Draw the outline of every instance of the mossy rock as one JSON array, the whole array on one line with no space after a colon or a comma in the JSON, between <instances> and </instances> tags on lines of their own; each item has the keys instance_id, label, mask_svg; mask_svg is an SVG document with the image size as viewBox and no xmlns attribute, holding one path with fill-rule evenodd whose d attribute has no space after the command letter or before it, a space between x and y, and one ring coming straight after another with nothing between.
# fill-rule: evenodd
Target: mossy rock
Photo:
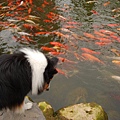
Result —
<instances>
[{"instance_id":1,"label":"mossy rock","mask_svg":"<svg viewBox=\"0 0 120 120\"><path fill-rule=\"evenodd\" d=\"M57 114L58 119L63 120L108 120L107 114L105 113L101 106L95 103L80 103L82 104L78 104L74 105L61 109L56 112L56 116Z\"/></svg>"},{"instance_id":2,"label":"mossy rock","mask_svg":"<svg viewBox=\"0 0 120 120\"><path fill-rule=\"evenodd\" d=\"M39 107L42 111L46 119L47 120L55 120L54 116L53 118L54 111L52 107L51 108L51 104L50 106L47 102L39 102L38 105Z\"/></svg>"},{"instance_id":3,"label":"mossy rock","mask_svg":"<svg viewBox=\"0 0 120 120\"><path fill-rule=\"evenodd\" d=\"M85 103L77 104L63 108L55 112L54 112L53 108L47 103L45 102L41 102L38 104L40 108L43 112L43 113L46 118L46 120L108 120L107 114L104 111L101 106L95 103Z\"/></svg>"}]
</instances>

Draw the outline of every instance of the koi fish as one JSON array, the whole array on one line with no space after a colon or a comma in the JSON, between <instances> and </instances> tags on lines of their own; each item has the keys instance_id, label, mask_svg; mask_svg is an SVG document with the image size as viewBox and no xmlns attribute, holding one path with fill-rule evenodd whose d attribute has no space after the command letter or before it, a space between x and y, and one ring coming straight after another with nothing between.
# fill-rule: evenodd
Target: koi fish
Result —
<instances>
[{"instance_id":1,"label":"koi fish","mask_svg":"<svg viewBox=\"0 0 120 120\"><path fill-rule=\"evenodd\" d=\"M37 43L31 39L27 36L24 35L22 36L21 37L30 42Z\"/></svg>"},{"instance_id":2,"label":"koi fish","mask_svg":"<svg viewBox=\"0 0 120 120\"><path fill-rule=\"evenodd\" d=\"M55 34L60 37L65 37L65 35L63 33L59 32L53 32L51 33Z\"/></svg>"},{"instance_id":3,"label":"koi fish","mask_svg":"<svg viewBox=\"0 0 120 120\"><path fill-rule=\"evenodd\" d=\"M75 56L77 60L81 60L81 56L77 53L74 53Z\"/></svg>"},{"instance_id":4,"label":"koi fish","mask_svg":"<svg viewBox=\"0 0 120 120\"><path fill-rule=\"evenodd\" d=\"M63 71L60 69L56 68L57 72L67 77L67 74Z\"/></svg>"},{"instance_id":5,"label":"koi fish","mask_svg":"<svg viewBox=\"0 0 120 120\"><path fill-rule=\"evenodd\" d=\"M67 58L58 57L59 60L63 62L73 63L77 63L76 62L66 59Z\"/></svg>"},{"instance_id":6,"label":"koi fish","mask_svg":"<svg viewBox=\"0 0 120 120\"><path fill-rule=\"evenodd\" d=\"M72 26L69 25L64 25L63 27L68 29L71 28L78 28L75 26L70 25Z\"/></svg>"},{"instance_id":7,"label":"koi fish","mask_svg":"<svg viewBox=\"0 0 120 120\"><path fill-rule=\"evenodd\" d=\"M53 48L51 48L43 46L41 48L42 50L52 52L50 51L55 52L55 49Z\"/></svg>"},{"instance_id":8,"label":"koi fish","mask_svg":"<svg viewBox=\"0 0 120 120\"><path fill-rule=\"evenodd\" d=\"M32 10L32 8L29 8L28 10L28 14L30 14Z\"/></svg>"},{"instance_id":9,"label":"koi fish","mask_svg":"<svg viewBox=\"0 0 120 120\"><path fill-rule=\"evenodd\" d=\"M98 12L94 10L91 10L92 13L98 15Z\"/></svg>"},{"instance_id":10,"label":"koi fish","mask_svg":"<svg viewBox=\"0 0 120 120\"><path fill-rule=\"evenodd\" d=\"M114 63L118 65L120 65L120 60L113 60L112 63Z\"/></svg>"},{"instance_id":11,"label":"koi fish","mask_svg":"<svg viewBox=\"0 0 120 120\"><path fill-rule=\"evenodd\" d=\"M94 31L94 35L95 34L102 37L109 37L105 35L106 34L101 33L98 31Z\"/></svg>"},{"instance_id":12,"label":"koi fish","mask_svg":"<svg viewBox=\"0 0 120 120\"><path fill-rule=\"evenodd\" d=\"M109 5L110 3L110 1L108 1L104 3L103 6L105 7Z\"/></svg>"},{"instance_id":13,"label":"koi fish","mask_svg":"<svg viewBox=\"0 0 120 120\"><path fill-rule=\"evenodd\" d=\"M94 56L90 54L86 53L82 53L81 55L83 56L85 60L90 60L88 61L94 62L94 61L98 62L102 64L104 64L104 62L103 62Z\"/></svg>"},{"instance_id":14,"label":"koi fish","mask_svg":"<svg viewBox=\"0 0 120 120\"><path fill-rule=\"evenodd\" d=\"M93 0L91 1L85 2L88 4L94 3L99 1Z\"/></svg>"},{"instance_id":15,"label":"koi fish","mask_svg":"<svg viewBox=\"0 0 120 120\"><path fill-rule=\"evenodd\" d=\"M56 52L52 51L54 52L49 52L50 55L56 55L65 54L62 52Z\"/></svg>"},{"instance_id":16,"label":"koi fish","mask_svg":"<svg viewBox=\"0 0 120 120\"><path fill-rule=\"evenodd\" d=\"M115 27L120 25L120 24L113 23L111 24L106 25L110 27Z\"/></svg>"},{"instance_id":17,"label":"koi fish","mask_svg":"<svg viewBox=\"0 0 120 120\"><path fill-rule=\"evenodd\" d=\"M100 52L97 52L93 50L86 48L81 48L82 51L87 53L94 54L100 54Z\"/></svg>"},{"instance_id":18,"label":"koi fish","mask_svg":"<svg viewBox=\"0 0 120 120\"><path fill-rule=\"evenodd\" d=\"M103 46L110 44L111 43L105 42L95 42L96 45Z\"/></svg>"},{"instance_id":19,"label":"koi fish","mask_svg":"<svg viewBox=\"0 0 120 120\"><path fill-rule=\"evenodd\" d=\"M28 29L33 29L34 25L33 27L33 24L23 24L23 28L24 27Z\"/></svg>"},{"instance_id":20,"label":"koi fish","mask_svg":"<svg viewBox=\"0 0 120 120\"><path fill-rule=\"evenodd\" d=\"M118 41L119 43L120 41L120 37L118 37L114 35L110 35L110 37Z\"/></svg>"},{"instance_id":21,"label":"koi fish","mask_svg":"<svg viewBox=\"0 0 120 120\"><path fill-rule=\"evenodd\" d=\"M120 10L120 8L115 8L117 9L113 9L112 12L119 12Z\"/></svg>"},{"instance_id":22,"label":"koi fish","mask_svg":"<svg viewBox=\"0 0 120 120\"><path fill-rule=\"evenodd\" d=\"M30 20L24 20L27 22L32 24L36 24L34 21Z\"/></svg>"},{"instance_id":23,"label":"koi fish","mask_svg":"<svg viewBox=\"0 0 120 120\"><path fill-rule=\"evenodd\" d=\"M64 28L59 29L65 32L74 33L68 29Z\"/></svg>"},{"instance_id":24,"label":"koi fish","mask_svg":"<svg viewBox=\"0 0 120 120\"><path fill-rule=\"evenodd\" d=\"M85 36L92 39L95 39L95 36L89 33L83 33L84 35Z\"/></svg>"},{"instance_id":25,"label":"koi fish","mask_svg":"<svg viewBox=\"0 0 120 120\"><path fill-rule=\"evenodd\" d=\"M54 22L52 20L48 20L46 19L44 20L43 21L43 22L50 23Z\"/></svg>"},{"instance_id":26,"label":"koi fish","mask_svg":"<svg viewBox=\"0 0 120 120\"><path fill-rule=\"evenodd\" d=\"M60 15L58 15L59 19L64 20L64 21L67 20L66 18Z\"/></svg>"},{"instance_id":27,"label":"koi fish","mask_svg":"<svg viewBox=\"0 0 120 120\"><path fill-rule=\"evenodd\" d=\"M16 32L21 35L32 36L31 34L24 32Z\"/></svg>"},{"instance_id":28,"label":"koi fish","mask_svg":"<svg viewBox=\"0 0 120 120\"><path fill-rule=\"evenodd\" d=\"M98 31L102 32L100 33L104 33L110 35L115 35L117 33L107 30L102 29Z\"/></svg>"},{"instance_id":29,"label":"koi fish","mask_svg":"<svg viewBox=\"0 0 120 120\"><path fill-rule=\"evenodd\" d=\"M52 32L39 32L35 33L35 35L39 35L50 34Z\"/></svg>"},{"instance_id":30,"label":"koi fish","mask_svg":"<svg viewBox=\"0 0 120 120\"><path fill-rule=\"evenodd\" d=\"M111 76L113 79L117 80L118 83L120 83L120 76L116 76L115 75Z\"/></svg>"},{"instance_id":31,"label":"koi fish","mask_svg":"<svg viewBox=\"0 0 120 120\"><path fill-rule=\"evenodd\" d=\"M102 38L98 37L97 39L103 42L110 43L111 43L111 40L107 38L104 38L100 37Z\"/></svg>"},{"instance_id":32,"label":"koi fish","mask_svg":"<svg viewBox=\"0 0 120 120\"><path fill-rule=\"evenodd\" d=\"M120 51L116 49L115 50L114 48L110 50L118 56L120 56Z\"/></svg>"},{"instance_id":33,"label":"koi fish","mask_svg":"<svg viewBox=\"0 0 120 120\"><path fill-rule=\"evenodd\" d=\"M60 47L67 48L67 46L62 44L63 43L57 42L50 42L50 44L56 46Z\"/></svg>"},{"instance_id":34,"label":"koi fish","mask_svg":"<svg viewBox=\"0 0 120 120\"><path fill-rule=\"evenodd\" d=\"M41 12L46 12L44 10L39 7L37 7L37 10Z\"/></svg>"}]
</instances>

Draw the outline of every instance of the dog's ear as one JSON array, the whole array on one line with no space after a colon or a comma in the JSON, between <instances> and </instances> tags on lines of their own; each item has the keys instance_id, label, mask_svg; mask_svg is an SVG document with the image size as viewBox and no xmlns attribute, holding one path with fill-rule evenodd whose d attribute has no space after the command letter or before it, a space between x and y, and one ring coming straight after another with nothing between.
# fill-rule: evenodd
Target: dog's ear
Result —
<instances>
[{"instance_id":1,"label":"dog's ear","mask_svg":"<svg viewBox=\"0 0 120 120\"><path fill-rule=\"evenodd\" d=\"M51 61L54 67L56 66L58 62L58 58L54 57L50 59L52 60Z\"/></svg>"}]
</instances>

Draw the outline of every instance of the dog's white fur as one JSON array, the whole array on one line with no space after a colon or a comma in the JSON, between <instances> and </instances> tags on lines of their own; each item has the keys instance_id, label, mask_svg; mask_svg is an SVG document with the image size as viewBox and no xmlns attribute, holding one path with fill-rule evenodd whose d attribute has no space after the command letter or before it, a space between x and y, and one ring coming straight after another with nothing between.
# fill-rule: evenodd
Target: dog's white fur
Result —
<instances>
[{"instance_id":1,"label":"dog's white fur","mask_svg":"<svg viewBox=\"0 0 120 120\"><path fill-rule=\"evenodd\" d=\"M36 94L38 93L38 89L42 89L44 81L44 77L43 76L45 69L48 63L47 64L47 60L45 56L45 55L37 50L35 50L28 48L24 48L20 50L22 52L26 54L26 56L25 56L30 64L32 69L32 94Z\"/></svg>"}]
</instances>

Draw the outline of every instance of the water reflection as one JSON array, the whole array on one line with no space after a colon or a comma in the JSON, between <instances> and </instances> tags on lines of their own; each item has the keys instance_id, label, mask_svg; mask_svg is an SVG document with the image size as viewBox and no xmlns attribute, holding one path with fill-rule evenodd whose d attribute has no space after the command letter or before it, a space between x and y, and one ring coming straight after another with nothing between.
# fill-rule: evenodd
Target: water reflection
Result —
<instances>
[{"instance_id":1,"label":"water reflection","mask_svg":"<svg viewBox=\"0 0 120 120\"><path fill-rule=\"evenodd\" d=\"M118 0L112 1L113 0L108 1L108 3L103 0L94 1L82 0L56 0L54 1L48 0L45 5L44 0L41 1L35 0L32 6L32 10L28 16L28 11L30 7L24 10L24 15L20 10L19 12L20 16L14 20L19 20L19 22L10 22L15 16L2 16L2 12L0 11L2 25L1 23L0 28L0 47L1 45L0 53L6 53L17 50L19 47L28 46L40 49L41 46L51 47L60 52L64 52L66 54L58 55L58 57L67 58L63 60L68 62L60 62L59 66L68 76L68 78L63 75L59 75L55 76L54 80L52 81L50 91L44 93L40 96L30 96L37 102L45 100L51 104L55 110L68 105L83 102L95 102L101 105L105 110L109 116L109 120L118 120L120 117L120 85L118 81L111 78L111 76L114 75L120 76L120 66L112 63L112 57L119 57L120 47L119 26L120 28L119 17L120 11L115 12L119 6L120 2ZM69 48L67 49L56 46L53 46L48 42L54 41L61 42ZM88 48L89 52L83 51L83 48ZM114 34L107 34L108 30ZM24 33L28 33L27 40ZM16 11L9 11L9 13L15 13ZM118 55L112 50L117 50ZM3 11L7 15L8 11ZM45 32L49 32L48 34L44 34ZM107 42L103 42L102 40L106 40ZM47 54L49 52L42 51ZM101 53L99 54L91 54L93 53ZM104 32L99 32L104 29ZM27 17L27 19L21 19ZM102 43L107 43L103 45ZM22 35L19 33L22 32Z\"/></svg>"}]
</instances>

